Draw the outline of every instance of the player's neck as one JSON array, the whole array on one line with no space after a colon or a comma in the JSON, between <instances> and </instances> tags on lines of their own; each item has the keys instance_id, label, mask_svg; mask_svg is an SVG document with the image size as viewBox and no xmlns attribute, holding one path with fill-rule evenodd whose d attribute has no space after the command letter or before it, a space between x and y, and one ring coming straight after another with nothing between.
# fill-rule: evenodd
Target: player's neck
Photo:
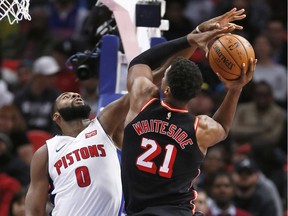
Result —
<instances>
[{"instance_id":1,"label":"player's neck","mask_svg":"<svg viewBox=\"0 0 288 216\"><path fill-rule=\"evenodd\" d=\"M84 120L75 120L67 122L67 124L63 125L63 127L61 128L63 135L67 136L76 137L80 133L87 127L90 122L89 118Z\"/></svg>"},{"instance_id":2,"label":"player's neck","mask_svg":"<svg viewBox=\"0 0 288 216\"><path fill-rule=\"evenodd\" d=\"M188 109L188 103L186 102L181 101L171 98L164 98L163 101L171 106L171 107L179 109Z\"/></svg>"}]
</instances>

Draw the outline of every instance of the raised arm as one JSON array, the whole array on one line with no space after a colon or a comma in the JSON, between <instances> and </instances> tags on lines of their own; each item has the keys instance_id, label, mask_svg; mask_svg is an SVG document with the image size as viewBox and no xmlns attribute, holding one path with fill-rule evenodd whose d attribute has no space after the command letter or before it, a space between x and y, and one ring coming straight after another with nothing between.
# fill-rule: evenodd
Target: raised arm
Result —
<instances>
[{"instance_id":1,"label":"raised arm","mask_svg":"<svg viewBox=\"0 0 288 216\"><path fill-rule=\"evenodd\" d=\"M242 26L232 23L233 21L240 20L244 19L247 16L244 14L245 10L244 9L236 10L238 9L234 8L229 11L225 13L222 15L215 17L203 22L197 26L198 27L191 32L195 34L221 28L230 26L234 26L234 28L238 30L242 30L243 28ZM158 86L160 85L161 80L163 77L165 71L170 65L173 59L178 56L181 56L188 59L192 56L197 47L194 46L181 51L176 53L166 61L165 62L165 63L155 70L153 70L153 83ZM204 47L204 49L207 53L207 47Z\"/></svg>"},{"instance_id":2,"label":"raised arm","mask_svg":"<svg viewBox=\"0 0 288 216\"><path fill-rule=\"evenodd\" d=\"M217 74L219 78L228 90L226 95L222 103L218 109L215 113L212 118L205 116L198 116L200 119L200 123L196 134L199 146L203 153L206 153L207 148L225 139L227 136L231 127L232 123L235 113L237 105L242 89L246 84L252 80L253 75L256 65L257 59L250 59L248 66L244 64L242 65L241 76L239 79L231 81L225 80L221 75ZM247 73L245 75L246 67L248 67Z\"/></svg>"},{"instance_id":3,"label":"raised arm","mask_svg":"<svg viewBox=\"0 0 288 216\"><path fill-rule=\"evenodd\" d=\"M26 197L25 206L25 215L28 216L46 216L46 205L48 194L49 185L48 168L48 152L47 147L48 146L44 145L36 151L33 157L31 164L31 181L28 192Z\"/></svg>"}]
</instances>

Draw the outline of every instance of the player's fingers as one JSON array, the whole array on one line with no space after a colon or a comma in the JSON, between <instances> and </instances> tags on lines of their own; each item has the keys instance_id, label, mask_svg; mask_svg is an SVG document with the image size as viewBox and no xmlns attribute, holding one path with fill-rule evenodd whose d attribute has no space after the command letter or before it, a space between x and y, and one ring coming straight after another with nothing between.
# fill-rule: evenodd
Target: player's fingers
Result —
<instances>
[{"instance_id":1,"label":"player's fingers","mask_svg":"<svg viewBox=\"0 0 288 216\"><path fill-rule=\"evenodd\" d=\"M208 58L209 53L209 49L206 45L204 49L205 54L205 58Z\"/></svg>"},{"instance_id":2,"label":"player's fingers","mask_svg":"<svg viewBox=\"0 0 288 216\"><path fill-rule=\"evenodd\" d=\"M236 10L236 11L232 13L230 19L236 20L245 18L246 16L246 14L242 14L245 12L245 9L239 9L241 10Z\"/></svg>"},{"instance_id":3,"label":"player's fingers","mask_svg":"<svg viewBox=\"0 0 288 216\"><path fill-rule=\"evenodd\" d=\"M229 21L233 21L240 20L244 19L246 16L244 13L243 15L235 16L231 17L229 20Z\"/></svg>"},{"instance_id":4,"label":"player's fingers","mask_svg":"<svg viewBox=\"0 0 288 216\"><path fill-rule=\"evenodd\" d=\"M245 78L245 74L248 72L246 68L247 68L246 64L244 63L242 63L241 68L240 75L240 79L243 81Z\"/></svg>"},{"instance_id":5,"label":"player's fingers","mask_svg":"<svg viewBox=\"0 0 288 216\"><path fill-rule=\"evenodd\" d=\"M233 23L229 23L228 22L227 27L231 27L229 28L234 27L234 29L232 30L237 30L235 29L240 30L244 29L243 28L243 26L237 25Z\"/></svg>"},{"instance_id":6,"label":"player's fingers","mask_svg":"<svg viewBox=\"0 0 288 216\"><path fill-rule=\"evenodd\" d=\"M244 27L239 25L233 24L235 25L235 29L240 30L244 29L242 28Z\"/></svg>"},{"instance_id":7,"label":"player's fingers","mask_svg":"<svg viewBox=\"0 0 288 216\"><path fill-rule=\"evenodd\" d=\"M254 59L250 58L249 61L249 67L247 71L247 76L252 77L254 73L256 67L257 59Z\"/></svg>"},{"instance_id":8,"label":"player's fingers","mask_svg":"<svg viewBox=\"0 0 288 216\"><path fill-rule=\"evenodd\" d=\"M236 29L236 26L233 24L226 26L227 28L220 29L220 33L230 33Z\"/></svg>"},{"instance_id":9,"label":"player's fingers","mask_svg":"<svg viewBox=\"0 0 288 216\"><path fill-rule=\"evenodd\" d=\"M208 31L218 29L220 28L220 24L217 22L213 22L215 23L210 23L208 26L207 31L210 30Z\"/></svg>"},{"instance_id":10,"label":"player's fingers","mask_svg":"<svg viewBox=\"0 0 288 216\"><path fill-rule=\"evenodd\" d=\"M224 83L227 81L218 73L216 73L216 74L221 82Z\"/></svg>"},{"instance_id":11,"label":"player's fingers","mask_svg":"<svg viewBox=\"0 0 288 216\"><path fill-rule=\"evenodd\" d=\"M221 18L225 18L229 19L233 14L236 10L237 12L237 8L232 8L232 9L224 14L223 14Z\"/></svg>"}]
</instances>

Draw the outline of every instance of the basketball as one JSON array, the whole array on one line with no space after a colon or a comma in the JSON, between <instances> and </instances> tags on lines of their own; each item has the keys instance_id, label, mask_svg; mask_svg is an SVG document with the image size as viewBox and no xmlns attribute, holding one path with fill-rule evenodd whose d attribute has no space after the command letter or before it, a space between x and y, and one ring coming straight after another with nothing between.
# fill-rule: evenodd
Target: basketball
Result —
<instances>
[{"instance_id":1,"label":"basketball","mask_svg":"<svg viewBox=\"0 0 288 216\"><path fill-rule=\"evenodd\" d=\"M219 73L223 78L229 80L233 80L238 79L241 74L241 67L244 62L247 69L249 59L252 57L254 60L255 56L254 50L248 40L241 36L234 34L225 34L214 41L209 49L209 62L210 66L215 73Z\"/></svg>"}]
</instances>

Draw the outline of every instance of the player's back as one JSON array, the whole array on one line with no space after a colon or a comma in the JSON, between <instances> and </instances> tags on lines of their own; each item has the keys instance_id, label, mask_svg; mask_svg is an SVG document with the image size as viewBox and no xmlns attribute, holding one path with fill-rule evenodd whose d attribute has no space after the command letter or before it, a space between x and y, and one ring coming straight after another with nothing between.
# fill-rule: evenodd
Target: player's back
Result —
<instances>
[{"instance_id":1,"label":"player's back","mask_svg":"<svg viewBox=\"0 0 288 216\"><path fill-rule=\"evenodd\" d=\"M183 211L181 215L192 215L192 206L191 202L195 197L191 182L199 173L199 168L204 158L204 156L198 147L195 134L195 130L197 123L197 119L186 110L175 109L157 99L152 99L138 115L133 121L129 123L125 129L122 153L122 180L126 211L128 215L132 215L138 212L139 215L148 215L153 213L153 215L178 215L174 213Z\"/></svg>"},{"instance_id":2,"label":"player's back","mask_svg":"<svg viewBox=\"0 0 288 216\"><path fill-rule=\"evenodd\" d=\"M57 136L47 141L48 155L49 164L48 167L51 180L51 200L55 206L51 215L61 215L102 216L111 216L118 215L120 207L122 193L120 173L120 166L116 148L111 140L104 131L97 119L91 122L89 126L76 137L62 136Z\"/></svg>"}]
</instances>

